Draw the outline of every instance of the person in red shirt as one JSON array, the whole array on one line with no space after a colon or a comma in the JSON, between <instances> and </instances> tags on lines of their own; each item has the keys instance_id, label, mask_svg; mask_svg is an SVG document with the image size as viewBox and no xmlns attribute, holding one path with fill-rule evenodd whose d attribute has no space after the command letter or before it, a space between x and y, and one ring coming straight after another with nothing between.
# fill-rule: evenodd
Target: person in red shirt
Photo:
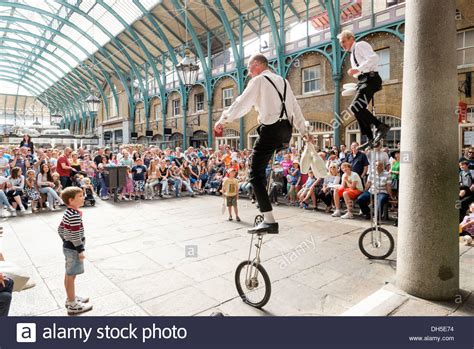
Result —
<instances>
[{"instance_id":1,"label":"person in red shirt","mask_svg":"<svg viewBox=\"0 0 474 349\"><path fill-rule=\"evenodd\" d=\"M71 148L67 147L64 151L63 155L60 156L57 161L57 168L56 170L60 176L60 181L63 188L65 188L72 185L71 180L72 179L70 179L72 167L71 166L68 158L72 152Z\"/></svg>"}]
</instances>

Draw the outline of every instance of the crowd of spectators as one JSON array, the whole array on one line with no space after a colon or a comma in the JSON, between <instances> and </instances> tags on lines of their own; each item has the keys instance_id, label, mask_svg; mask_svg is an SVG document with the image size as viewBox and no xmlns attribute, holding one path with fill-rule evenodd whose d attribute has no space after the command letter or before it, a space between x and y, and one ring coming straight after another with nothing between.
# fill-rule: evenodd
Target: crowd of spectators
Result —
<instances>
[{"instance_id":1,"label":"crowd of spectators","mask_svg":"<svg viewBox=\"0 0 474 349\"><path fill-rule=\"evenodd\" d=\"M139 144L122 145L114 150L108 147L91 150L80 148L74 151L70 148L56 149L35 148L30 138L26 136L19 147L0 147L0 200L12 217L30 208L33 214L45 210L53 211L64 205L60 197L61 190L70 186L82 187L87 204L95 205L95 199L108 200L115 194L121 201L166 199L172 197L180 197L184 193L192 197L203 194L222 195L222 183L229 177L229 171L234 169L240 195L247 196L255 204L255 198L249 178L251 150L238 151L227 146L222 146L217 150L202 147L183 150L179 147L163 149L155 146L146 146ZM299 166L300 150L292 147L278 153L267 166L267 177L271 176L270 195L272 203L276 205L283 203L305 209L323 209L334 216L350 219L354 217L353 206L357 203L364 217L370 218L370 194L377 185L379 206L383 208L391 200L396 202L399 176L399 152L378 148L364 152L357 150L358 143L353 143L348 150L344 145L321 150L319 154L326 163L329 176L317 179L312 172L305 174L301 173ZM125 184L118 188L108 188L108 168L117 166L127 167ZM379 175L374 177L369 168L376 168ZM341 213L341 204L346 207L347 212ZM2 207L0 213L4 218L7 214Z\"/></svg>"}]
</instances>

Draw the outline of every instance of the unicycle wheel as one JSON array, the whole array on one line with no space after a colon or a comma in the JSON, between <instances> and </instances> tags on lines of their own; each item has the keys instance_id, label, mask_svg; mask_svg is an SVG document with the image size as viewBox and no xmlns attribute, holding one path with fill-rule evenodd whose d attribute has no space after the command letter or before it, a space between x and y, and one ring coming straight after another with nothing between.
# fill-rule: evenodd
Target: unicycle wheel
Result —
<instances>
[{"instance_id":1,"label":"unicycle wheel","mask_svg":"<svg viewBox=\"0 0 474 349\"><path fill-rule=\"evenodd\" d=\"M266 271L261 264L256 264L253 262L247 260L240 263L237 268L235 274L235 282L238 293L245 303L256 308L261 308L266 305L270 298L271 292L271 284L270 279Z\"/></svg>"},{"instance_id":2,"label":"unicycle wheel","mask_svg":"<svg viewBox=\"0 0 474 349\"><path fill-rule=\"evenodd\" d=\"M254 226L257 226L264 221L264 219L263 215L259 215L255 216L254 222Z\"/></svg>"},{"instance_id":3,"label":"unicycle wheel","mask_svg":"<svg viewBox=\"0 0 474 349\"><path fill-rule=\"evenodd\" d=\"M394 249L395 245L394 239L390 232L384 228L379 227L378 229L371 227L362 232L359 239L359 247L361 251L367 258L372 259L384 259L391 255Z\"/></svg>"}]
</instances>

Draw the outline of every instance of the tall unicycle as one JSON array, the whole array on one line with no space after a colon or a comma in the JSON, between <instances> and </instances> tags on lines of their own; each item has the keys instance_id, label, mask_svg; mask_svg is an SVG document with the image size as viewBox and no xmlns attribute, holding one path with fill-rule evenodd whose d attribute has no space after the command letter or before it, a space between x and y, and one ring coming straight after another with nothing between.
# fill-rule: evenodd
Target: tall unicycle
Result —
<instances>
[{"instance_id":1,"label":"tall unicycle","mask_svg":"<svg viewBox=\"0 0 474 349\"><path fill-rule=\"evenodd\" d=\"M271 295L271 282L267 272L261 264L260 255L264 234L252 234L249 252L248 259L240 263L237 268L235 274L235 282L238 293L245 303L256 308L261 308L267 304ZM255 225L257 225L263 221L263 216L259 215L255 219ZM254 250L254 255L252 258L252 250Z\"/></svg>"},{"instance_id":2,"label":"tall unicycle","mask_svg":"<svg viewBox=\"0 0 474 349\"><path fill-rule=\"evenodd\" d=\"M379 217L379 210L377 197L378 191L378 174L375 165L375 157L371 165L371 169L374 179L372 184L373 190L371 194L371 198L373 203L373 209L371 208L371 227L362 232L359 238L359 247L362 253L369 259L385 259L391 255L394 249L395 244L394 239L388 230L380 226ZM375 116L375 111L374 100L372 100L372 105L373 113Z\"/></svg>"},{"instance_id":3,"label":"tall unicycle","mask_svg":"<svg viewBox=\"0 0 474 349\"><path fill-rule=\"evenodd\" d=\"M271 295L271 282L267 272L261 264L260 253L263 242L263 238L266 233L262 233L258 234L252 234L249 251L248 258L239 264L235 272L235 282L238 293L245 303L256 308L261 308L267 304ZM264 219L263 215L260 214L255 217L254 226L259 225ZM271 185L272 173L270 173L269 179L267 185L267 190L268 192ZM274 151L273 161L277 152L278 151Z\"/></svg>"}]
</instances>

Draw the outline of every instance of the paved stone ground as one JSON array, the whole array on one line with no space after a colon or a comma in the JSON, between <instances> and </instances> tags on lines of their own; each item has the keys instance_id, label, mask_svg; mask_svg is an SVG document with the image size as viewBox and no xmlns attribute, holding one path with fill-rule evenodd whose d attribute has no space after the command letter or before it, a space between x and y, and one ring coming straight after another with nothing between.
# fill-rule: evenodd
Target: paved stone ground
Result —
<instances>
[{"instance_id":1,"label":"paved stone ground","mask_svg":"<svg viewBox=\"0 0 474 349\"><path fill-rule=\"evenodd\" d=\"M88 315L100 316L109 315L154 315L208 315L217 310L233 316L244 315L258 316L273 315L340 315L382 288L386 289L394 283L396 263L396 251L385 261L370 261L361 254L357 245L359 234L369 225L368 221L335 219L322 212L312 212L285 206L275 207L275 214L282 228L279 236L266 237L262 253L262 262L272 279L272 296L264 310L258 310L244 304L238 296L233 282L236 265L247 257L250 238L246 231L253 221L257 209L246 200L239 201L242 222L227 222L227 214L221 215L221 198L204 197L117 203L99 201L96 207L83 209L87 240L86 251L86 273L77 278L77 294L91 296L94 308ZM63 286L64 260L56 228L62 216L60 212L44 213L3 220L4 234L0 241L6 259L27 268L37 287L15 294L10 315L32 315L61 316L66 315L64 307L65 293ZM464 304L429 302L398 293L391 301L392 306L375 313L385 315L474 315L474 286L474 248L461 246L461 284ZM184 257L186 246L197 246L197 258ZM396 227L386 226L390 231L396 236Z\"/></svg>"}]
</instances>

